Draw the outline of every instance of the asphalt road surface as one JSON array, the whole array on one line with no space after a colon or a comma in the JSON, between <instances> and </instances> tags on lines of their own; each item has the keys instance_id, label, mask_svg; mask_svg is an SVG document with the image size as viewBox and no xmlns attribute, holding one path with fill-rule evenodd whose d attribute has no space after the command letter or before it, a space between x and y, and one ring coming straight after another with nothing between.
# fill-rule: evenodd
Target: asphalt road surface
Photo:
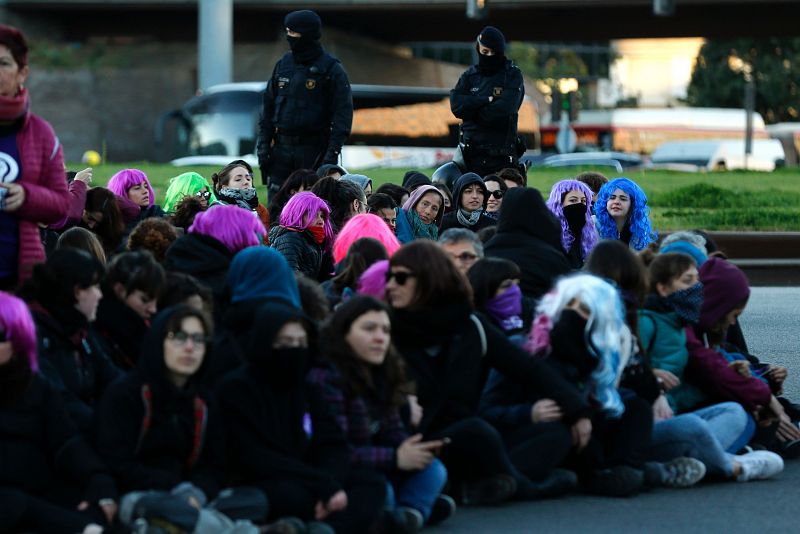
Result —
<instances>
[{"instance_id":1,"label":"asphalt road surface","mask_svg":"<svg viewBox=\"0 0 800 534\"><path fill-rule=\"evenodd\" d=\"M574 495L555 500L508 504L495 508L461 508L454 518L437 528L426 530L432 534L457 533L562 533L569 532L614 533L784 533L800 532L800 459L786 462L785 471L775 479L748 483L702 483L693 488L681 490L658 489L633 498L619 499ZM763 288L754 288L741 322L751 352L767 362L785 365L789 370L785 391L787 398L800 402L800 298L800 288Z\"/></svg>"}]
</instances>

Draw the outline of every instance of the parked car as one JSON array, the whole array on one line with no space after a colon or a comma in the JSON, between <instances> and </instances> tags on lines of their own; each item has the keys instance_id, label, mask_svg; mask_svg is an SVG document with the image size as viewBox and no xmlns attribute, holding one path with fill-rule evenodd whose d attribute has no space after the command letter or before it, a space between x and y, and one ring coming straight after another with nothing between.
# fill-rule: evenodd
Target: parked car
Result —
<instances>
[{"instance_id":1,"label":"parked car","mask_svg":"<svg viewBox=\"0 0 800 534\"><path fill-rule=\"evenodd\" d=\"M775 139L754 139L752 143L752 152L749 156L745 157L745 141L741 139L722 139L718 140L688 141L675 141L663 143L657 147L650 157L651 166L657 167L667 164L685 164L694 165L703 170L722 170L745 169L763 171L770 171L785 165L785 155L783 147L780 141Z\"/></svg>"}]
</instances>

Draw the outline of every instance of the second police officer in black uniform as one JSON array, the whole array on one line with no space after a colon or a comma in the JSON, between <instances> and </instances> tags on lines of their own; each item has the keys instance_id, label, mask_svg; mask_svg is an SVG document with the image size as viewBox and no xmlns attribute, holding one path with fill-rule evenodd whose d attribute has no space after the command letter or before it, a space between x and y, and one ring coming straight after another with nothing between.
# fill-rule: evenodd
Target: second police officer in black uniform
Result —
<instances>
[{"instance_id":1,"label":"second police officer in black uniform","mask_svg":"<svg viewBox=\"0 0 800 534\"><path fill-rule=\"evenodd\" d=\"M283 20L291 50L277 62L265 91L262 114L259 126L258 158L264 184L268 184L271 195L277 191L292 171L302 168L317 168L321 165L338 163L342 147L350 133L353 114L352 94L348 78L338 59L325 52L319 41L321 34L321 20L315 12L308 10L291 12Z\"/></svg>"},{"instance_id":2,"label":"second police officer in black uniform","mask_svg":"<svg viewBox=\"0 0 800 534\"><path fill-rule=\"evenodd\" d=\"M456 117L462 120L459 146L464 154L465 172L474 172L483 177L504 168L518 166L519 144L517 137L518 112L524 98L524 87L522 73L505 55L505 37L497 28L488 25L479 34L476 45L479 61L464 72L450 93L451 110Z\"/></svg>"}]
</instances>

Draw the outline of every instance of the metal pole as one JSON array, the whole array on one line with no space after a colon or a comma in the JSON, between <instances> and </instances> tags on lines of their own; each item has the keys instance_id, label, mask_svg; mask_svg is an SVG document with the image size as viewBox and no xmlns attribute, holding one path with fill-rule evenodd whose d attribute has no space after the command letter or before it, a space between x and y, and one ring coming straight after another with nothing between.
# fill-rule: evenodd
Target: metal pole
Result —
<instances>
[{"instance_id":1,"label":"metal pole","mask_svg":"<svg viewBox=\"0 0 800 534\"><path fill-rule=\"evenodd\" d=\"M233 49L233 0L199 0L198 17L198 89L204 90L213 85L232 82Z\"/></svg>"},{"instance_id":2,"label":"metal pole","mask_svg":"<svg viewBox=\"0 0 800 534\"><path fill-rule=\"evenodd\" d=\"M745 99L746 121L745 144L745 153L744 157L745 169L748 169L749 157L752 153L753 125L753 115L755 104L755 85L753 79L752 73L746 71L745 78Z\"/></svg>"}]
</instances>

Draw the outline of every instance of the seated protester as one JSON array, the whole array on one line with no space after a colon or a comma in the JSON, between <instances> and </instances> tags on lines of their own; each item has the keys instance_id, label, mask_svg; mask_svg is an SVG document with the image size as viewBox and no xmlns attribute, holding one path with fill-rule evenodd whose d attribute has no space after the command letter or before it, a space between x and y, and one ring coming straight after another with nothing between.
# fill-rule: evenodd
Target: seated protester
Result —
<instances>
[{"instance_id":1,"label":"seated protester","mask_svg":"<svg viewBox=\"0 0 800 534\"><path fill-rule=\"evenodd\" d=\"M504 197L504 206L498 221L496 234L485 243L484 250L486 256L504 258L514 262L521 269L520 287L524 295L537 300L552 287L556 278L570 271L570 265L563 251L560 238L561 228L555 217L547 208L538 190L530 188L511 188Z\"/></svg>"},{"instance_id":2,"label":"seated protester","mask_svg":"<svg viewBox=\"0 0 800 534\"><path fill-rule=\"evenodd\" d=\"M462 274L466 274L475 262L483 258L484 254L483 244L476 234L470 230L459 228L452 228L443 232L440 236L438 242L441 247L451 259Z\"/></svg>"},{"instance_id":3,"label":"seated protester","mask_svg":"<svg viewBox=\"0 0 800 534\"><path fill-rule=\"evenodd\" d=\"M390 260L390 269L386 276L386 293L394 313L394 340L407 365L409 377L414 381L423 415L417 430L429 440L449 439L450 443L442 449L440 458L447 467L454 495L466 504L496 504L512 498L533 499L562 494L575 486L574 477L561 472L553 473L556 463L548 463L549 457L558 456L557 462L570 451L573 432L587 439L590 431L589 409L573 387L555 373L549 365L527 356L486 319L472 311L470 284L435 243L422 240L401 247ZM539 392L559 405L566 423L554 428L541 447L527 447L526 453L536 465L534 481L513 465L498 431L479 416L479 402L486 378L492 368L512 378L527 390Z\"/></svg>"},{"instance_id":4,"label":"seated protester","mask_svg":"<svg viewBox=\"0 0 800 534\"><path fill-rule=\"evenodd\" d=\"M183 527L186 532L201 531L217 519L203 508L215 508L224 513L238 508L243 504L236 492L217 498L225 482L223 422L212 397L198 386L197 378L206 360L206 350L211 332L209 321L202 312L185 304L163 310L155 319L145 338L137 368L107 389L98 412L96 430L98 450L115 475L122 492L120 520L129 528L141 517ZM250 515L233 519L263 520L266 513L266 499L256 490L249 490L253 495L246 495ZM177 520L188 515L190 520L184 525Z\"/></svg>"},{"instance_id":5,"label":"seated protester","mask_svg":"<svg viewBox=\"0 0 800 534\"><path fill-rule=\"evenodd\" d=\"M670 466L645 463L653 425L653 415L650 403L627 390L618 390L618 385L629 357L634 353L635 341L624 320L624 309L617 290L608 283L593 275L578 274L561 279L537 306L537 316L526 347L536 357L544 357L560 370L563 376L584 392L594 410L591 420L591 439L581 444L567 464L575 469L586 491L602 495L623 497L633 495L645 486L672 485L679 487L693 485L705 475L705 469L701 462L687 458L678 459ZM550 420L546 412L550 403L539 407L544 420ZM528 399L544 403L545 396L534 399ZM535 418L537 410L535 404L530 417Z\"/></svg>"},{"instance_id":6,"label":"seated protester","mask_svg":"<svg viewBox=\"0 0 800 534\"><path fill-rule=\"evenodd\" d=\"M339 180L329 177L319 179L310 190L315 195L325 201L330 208L330 218L334 235L338 233L351 218L362 213L366 213L367 199L364 191L357 183Z\"/></svg>"},{"instance_id":7,"label":"seated protester","mask_svg":"<svg viewBox=\"0 0 800 534\"><path fill-rule=\"evenodd\" d=\"M200 202L202 210L205 210L217 200L208 181L202 176L195 172L186 172L174 177L169 180L168 186L164 196L163 210L169 215L174 215L178 204L184 197L196 197Z\"/></svg>"},{"instance_id":8,"label":"seated protester","mask_svg":"<svg viewBox=\"0 0 800 534\"><path fill-rule=\"evenodd\" d=\"M781 459L769 451L755 451L739 456L733 455L745 446L753 435L755 425L750 415L737 402L726 402L686 412L706 399L703 392L685 380L684 376L688 358L684 328L697 322L700 314L703 287L692 257L681 253L667 253L656 256L649 266L651 290L639 315L640 340L660 381L671 409L655 423L649 457L662 461L677 456L690 456L703 462L708 473L741 481L768 478L780 472Z\"/></svg>"},{"instance_id":9,"label":"seated protester","mask_svg":"<svg viewBox=\"0 0 800 534\"><path fill-rule=\"evenodd\" d=\"M155 204L155 194L148 178L144 172L138 169L124 169L112 175L106 187L115 194L119 199L120 204L131 204L139 207L139 212L135 217L126 219L127 229L131 229L140 221L149 217L162 217L166 215L159 205Z\"/></svg>"},{"instance_id":10,"label":"seated protester","mask_svg":"<svg viewBox=\"0 0 800 534\"><path fill-rule=\"evenodd\" d=\"M380 193L390 196L397 206L402 206L407 201L410 196L409 190L402 186L391 183L384 183L375 190L375 194Z\"/></svg>"},{"instance_id":11,"label":"seated protester","mask_svg":"<svg viewBox=\"0 0 800 534\"><path fill-rule=\"evenodd\" d=\"M442 219L444 215L444 198L441 192L435 187L431 185L420 185L411 195L398 212L396 234L400 243L405 244L417 239L426 239L437 240Z\"/></svg>"},{"instance_id":12,"label":"seated protester","mask_svg":"<svg viewBox=\"0 0 800 534\"><path fill-rule=\"evenodd\" d=\"M475 309L491 319L494 325L501 330L519 346L523 344L524 338L530 330L534 314L535 302L531 299L524 297L519 287L519 280L522 272L513 262L500 258L482 258L472 265L466 274L472 288Z\"/></svg>"},{"instance_id":13,"label":"seated protester","mask_svg":"<svg viewBox=\"0 0 800 534\"><path fill-rule=\"evenodd\" d=\"M320 178L331 177L338 179L342 178L344 175L348 174L346 170L342 167L336 164L324 164L319 166L315 174Z\"/></svg>"},{"instance_id":14,"label":"seated protester","mask_svg":"<svg viewBox=\"0 0 800 534\"><path fill-rule=\"evenodd\" d=\"M212 291L215 305L215 318L219 318L226 304L225 284L229 265L235 254L246 248L260 245L265 232L263 225L246 211L234 206L224 206L216 205L197 215L187 234L179 237L167 251L164 267L168 270L192 275Z\"/></svg>"},{"instance_id":15,"label":"seated protester","mask_svg":"<svg viewBox=\"0 0 800 534\"><path fill-rule=\"evenodd\" d=\"M367 201L373 193L372 186L372 180L368 177L362 174L348 174L341 176L340 180L342 181L355 183L357 185L364 191Z\"/></svg>"},{"instance_id":16,"label":"seated protester","mask_svg":"<svg viewBox=\"0 0 800 534\"><path fill-rule=\"evenodd\" d=\"M363 238L373 238L381 243L390 257L401 246L394 234L389 230L384 222L374 215L364 213L355 216L347 222L336 237L333 248L333 257L334 261L337 265L345 258L354 242Z\"/></svg>"},{"instance_id":17,"label":"seated protester","mask_svg":"<svg viewBox=\"0 0 800 534\"><path fill-rule=\"evenodd\" d=\"M527 176L517 168L506 168L494 173L498 176L505 182L506 186L510 189L517 187L527 187Z\"/></svg>"},{"instance_id":18,"label":"seated protester","mask_svg":"<svg viewBox=\"0 0 800 534\"><path fill-rule=\"evenodd\" d=\"M397 210L398 206L391 196L384 193L375 193L368 198L367 205L367 212L377 216L382 219L385 224L391 229L392 233L396 233Z\"/></svg>"},{"instance_id":19,"label":"seated protester","mask_svg":"<svg viewBox=\"0 0 800 534\"><path fill-rule=\"evenodd\" d=\"M316 280L320 279L324 252L332 248L334 237L333 227L330 218L330 209L326 203L312 192L301 192L292 197L282 211L279 225L274 225L270 232L269 243L272 248L284 255L292 269Z\"/></svg>"},{"instance_id":20,"label":"seated protester","mask_svg":"<svg viewBox=\"0 0 800 534\"><path fill-rule=\"evenodd\" d=\"M576 180L563 180L553 185L546 205L559 221L561 228L561 243L572 269L578 270L582 268L587 257L599 239L597 231L592 220L591 190L584 184Z\"/></svg>"},{"instance_id":21,"label":"seated protester","mask_svg":"<svg viewBox=\"0 0 800 534\"><path fill-rule=\"evenodd\" d=\"M128 239L127 248L132 251L141 250L148 250L158 262L163 264L166 258L166 251L178 237L176 229L166 218L150 218L141 221L133 229Z\"/></svg>"},{"instance_id":22,"label":"seated protester","mask_svg":"<svg viewBox=\"0 0 800 534\"><path fill-rule=\"evenodd\" d=\"M317 173L311 169L297 169L291 173L283 183L280 188L270 199L268 210L271 216L271 220L276 222L280 220L280 215L284 207L291 197L300 192L309 191L320 178Z\"/></svg>"},{"instance_id":23,"label":"seated protester","mask_svg":"<svg viewBox=\"0 0 800 534\"><path fill-rule=\"evenodd\" d=\"M107 189L100 187L95 187L88 190L86 198L86 204L79 225L95 234L101 242L107 258L120 249L126 229L126 224L116 195Z\"/></svg>"},{"instance_id":24,"label":"seated protester","mask_svg":"<svg viewBox=\"0 0 800 534\"><path fill-rule=\"evenodd\" d=\"M268 247L250 247L237 253L232 262L228 272L227 285L229 289L231 303L218 323L213 344L215 349L210 355L202 377L203 383L212 387L227 373L241 366L245 361L245 352L249 335L257 326L254 322L255 313L260 306L268 302L279 302L295 307L300 307L300 298L294 274L282 254Z\"/></svg>"},{"instance_id":25,"label":"seated protester","mask_svg":"<svg viewBox=\"0 0 800 534\"><path fill-rule=\"evenodd\" d=\"M87 435L92 424L96 406L107 386L121 374L111 362L103 351L89 324L94 321L102 294L100 286L104 271L103 266L86 252L68 248L53 252L46 262L35 266L32 278L24 285L23 293L28 301L35 321L41 372L62 395L66 409L78 429Z\"/></svg>"},{"instance_id":26,"label":"seated protester","mask_svg":"<svg viewBox=\"0 0 800 534\"><path fill-rule=\"evenodd\" d=\"M303 384L313 356L309 345L312 332L310 322L299 309L280 302L269 302L258 309L252 322L260 327L253 331L245 351L247 363L218 381L216 392L227 423L228 441L228 457L233 478L240 483L258 486L268 497L270 518L294 516L306 521L323 521L337 532L366 532L379 515L385 499L385 483L382 477L368 471L351 467L346 442L326 403L310 385Z\"/></svg>"},{"instance_id":27,"label":"seated protester","mask_svg":"<svg viewBox=\"0 0 800 534\"><path fill-rule=\"evenodd\" d=\"M433 185L429 177L419 171L411 170L405 173L401 183L403 188L408 191L409 195L415 191L418 187ZM401 206L405 202L398 202Z\"/></svg>"},{"instance_id":28,"label":"seated protester","mask_svg":"<svg viewBox=\"0 0 800 534\"><path fill-rule=\"evenodd\" d=\"M487 198L486 215L496 220L498 219L502 204L502 199L508 188L504 180L494 173L485 177L484 180L487 190Z\"/></svg>"},{"instance_id":29,"label":"seated protester","mask_svg":"<svg viewBox=\"0 0 800 534\"><path fill-rule=\"evenodd\" d=\"M387 302L386 289L386 277L389 271L389 261L388 260L378 260L365 270L360 276L356 285L356 293L360 295L367 295L377 299L383 302Z\"/></svg>"},{"instance_id":30,"label":"seated protester","mask_svg":"<svg viewBox=\"0 0 800 534\"><path fill-rule=\"evenodd\" d=\"M223 168L217 173L212 174L213 191L217 198L216 202L210 205L232 205L250 211L263 225L265 232L269 231L271 223L271 217L265 206L259 202L257 191L253 186L253 169L245 160L234 160Z\"/></svg>"},{"instance_id":31,"label":"seated protester","mask_svg":"<svg viewBox=\"0 0 800 534\"><path fill-rule=\"evenodd\" d=\"M696 267L701 266L708 258L708 253L706 247L706 239L702 236L694 232L688 231L680 231L670 233L661 240L658 250L659 254L672 253L683 253L693 257Z\"/></svg>"},{"instance_id":32,"label":"seated protester","mask_svg":"<svg viewBox=\"0 0 800 534\"><path fill-rule=\"evenodd\" d=\"M196 215L207 210L203 206L201 199L197 197L192 197L186 196L176 203L175 212L171 215L170 220L175 227L182 229L184 234L188 231L192 224Z\"/></svg>"},{"instance_id":33,"label":"seated protester","mask_svg":"<svg viewBox=\"0 0 800 534\"><path fill-rule=\"evenodd\" d=\"M101 265L105 266L106 262L106 256L104 251L102 245L96 235L82 227L72 227L61 235L56 243L55 250L66 248L72 248L85 251L97 260Z\"/></svg>"},{"instance_id":34,"label":"seated protester","mask_svg":"<svg viewBox=\"0 0 800 534\"><path fill-rule=\"evenodd\" d=\"M626 178L615 178L603 186L598 195L594 208L599 236L603 239L618 239L636 251L641 251L657 239L657 233L653 231L650 220L646 194L636 183Z\"/></svg>"},{"instance_id":35,"label":"seated protester","mask_svg":"<svg viewBox=\"0 0 800 534\"><path fill-rule=\"evenodd\" d=\"M168 271L166 274L166 281L164 290L158 300L156 308L160 310L181 304L186 304L211 315L213 310L213 297L211 291L192 276L184 273Z\"/></svg>"},{"instance_id":36,"label":"seated protester","mask_svg":"<svg viewBox=\"0 0 800 534\"><path fill-rule=\"evenodd\" d=\"M382 260L386 260L390 257L385 246L379 241L370 237L365 237L355 241L348 249L348 253L339 264L338 273L330 280L325 281L322 285L329 303L329 307L333 309L342 302L346 301L356 293L357 282L364 271L376 262Z\"/></svg>"},{"instance_id":37,"label":"seated protester","mask_svg":"<svg viewBox=\"0 0 800 534\"><path fill-rule=\"evenodd\" d=\"M73 226L81 220L82 214L86 204L86 195L93 178L92 167L77 172L71 171L66 171L66 177L68 185L69 201L69 206L67 212L60 221L47 225L48 232L43 235L47 237L50 231L61 231L65 228Z\"/></svg>"},{"instance_id":38,"label":"seated protester","mask_svg":"<svg viewBox=\"0 0 800 534\"><path fill-rule=\"evenodd\" d=\"M165 286L165 273L161 265L157 263L149 252L140 251L119 254L112 259L108 266L102 287L103 297L98 307L95 328L104 352L118 368L125 370L134 368L141 352L141 343L149 327L150 320L157 310L157 301Z\"/></svg>"},{"instance_id":39,"label":"seated protester","mask_svg":"<svg viewBox=\"0 0 800 534\"><path fill-rule=\"evenodd\" d=\"M699 268L699 278L703 285L703 302L697 326L686 328L687 344L689 355L686 377L706 392L711 400L719 402L729 400L741 403L746 410L752 413L758 410L758 419L761 424L754 440L778 451L800 439L800 433L781 403L771 391L768 380L764 379L764 369L757 360L753 366L746 356L724 345L727 329L733 325L746 306L750 291L746 276L738 267L720 258L711 258Z\"/></svg>"},{"instance_id":40,"label":"seated protester","mask_svg":"<svg viewBox=\"0 0 800 534\"><path fill-rule=\"evenodd\" d=\"M592 197L590 205L594 205L597 199L599 192L603 185L609 181L605 175L597 172L587 171L579 174L574 179L585 184L589 187L592 192Z\"/></svg>"},{"instance_id":41,"label":"seated protester","mask_svg":"<svg viewBox=\"0 0 800 534\"><path fill-rule=\"evenodd\" d=\"M391 323L388 306L370 297L358 296L340 306L326 325L322 334L323 362L309 373L307 380L318 388L323 398L330 407L347 441L351 462L382 472L387 478L387 507L395 510L398 521L411 527L411 532L420 529L424 523L438 523L455 513L455 503L450 497L440 495L447 479L447 470L435 456L444 443L440 440L424 441L421 434L409 435L401 421L400 408L406 404L407 385L402 359L391 344ZM435 506L438 513L432 517Z\"/></svg>"},{"instance_id":42,"label":"seated protester","mask_svg":"<svg viewBox=\"0 0 800 534\"><path fill-rule=\"evenodd\" d=\"M476 232L485 227L495 225L497 220L485 214L489 195L487 188L483 180L479 175L470 172L463 175L456 181L453 190L453 201L455 205L453 211L444 216L441 227L442 232L452 228L463 228Z\"/></svg>"},{"instance_id":43,"label":"seated protester","mask_svg":"<svg viewBox=\"0 0 800 534\"><path fill-rule=\"evenodd\" d=\"M38 372L35 327L28 309L23 301L5 292L0 292L0 407L0 486L0 532L30 532L77 533L90 526L97 532L98 524L111 524L116 513L116 488L104 465L80 435L64 408L61 397L48 380Z\"/></svg>"},{"instance_id":44,"label":"seated protester","mask_svg":"<svg viewBox=\"0 0 800 534\"><path fill-rule=\"evenodd\" d=\"M441 182L436 182L432 185L435 187L442 193L444 200L444 211L445 215L453 211L453 198L451 193L446 184Z\"/></svg>"}]
</instances>

